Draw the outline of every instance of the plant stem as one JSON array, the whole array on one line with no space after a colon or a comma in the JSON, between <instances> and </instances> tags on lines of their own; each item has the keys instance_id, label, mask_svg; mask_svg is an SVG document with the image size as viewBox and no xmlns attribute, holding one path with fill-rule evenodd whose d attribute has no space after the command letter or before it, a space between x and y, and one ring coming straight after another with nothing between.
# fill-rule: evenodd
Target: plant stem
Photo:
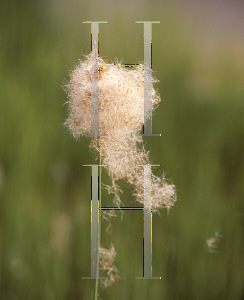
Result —
<instances>
[{"instance_id":1,"label":"plant stem","mask_svg":"<svg viewBox=\"0 0 244 300\"><path fill-rule=\"evenodd\" d=\"M100 246L101 232L101 210L98 210L99 222L98 226L99 226L98 233L99 231L98 240L98 244L97 257L96 274L95 285L94 300L97 300L98 294L98 286L99 268L99 250ZM101 178L102 168L100 165L99 170L99 208L101 208ZM102 163L101 154L99 151L99 165L103 164ZM100 147L100 137L98 137L99 149Z\"/></svg>"}]
</instances>

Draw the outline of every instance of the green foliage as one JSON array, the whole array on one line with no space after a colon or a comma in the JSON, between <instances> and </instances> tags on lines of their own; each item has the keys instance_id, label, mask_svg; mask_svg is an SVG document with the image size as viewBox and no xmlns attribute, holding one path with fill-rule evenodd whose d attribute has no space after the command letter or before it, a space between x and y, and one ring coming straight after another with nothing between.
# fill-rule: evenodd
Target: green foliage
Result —
<instances>
[{"instance_id":1,"label":"green foliage","mask_svg":"<svg viewBox=\"0 0 244 300\"><path fill-rule=\"evenodd\" d=\"M80 23L84 20L108 20L109 24L100 25L100 54L113 61L116 55L126 60L122 63L137 63L134 58L138 52L138 61L143 57L142 28L135 20L160 20L161 24L153 24L153 67L156 77L161 81L157 85L162 100L153 118L153 133L161 133L162 137L150 137L145 140L154 162L161 165L155 172L167 171L166 175L176 184L178 200L168 215L166 210L153 217L153 276L161 276L161 280L142 281L133 279L142 275L142 213L138 211L124 211L122 223L119 215L112 222L112 236L105 231L109 223L103 222L101 245L109 248L112 238L117 254L115 262L121 278L110 287L100 290L100 298L105 299L241 299L244 295L244 241L243 231L244 209L244 131L243 80L239 58L220 46L206 54L194 39L194 31L176 20L173 10L161 3L161 11L147 1L144 8L132 7L132 12L125 21L114 6L101 17L99 9L92 2L82 10L78 5L64 9L64 1L60 1L60 7L53 1L29 5L23 1L3 2L0 30L0 129L0 299L93 299L94 281L81 279L90 275L90 169L81 165L96 163L97 154L89 152L89 138L82 138L76 141L63 126L68 114L64 105L66 98L61 86L68 77L68 70L72 69L82 51L87 54L90 50L90 25ZM125 205L133 205L133 191L127 187L121 199ZM216 233L221 236L209 248L206 241L216 238ZM102 196L105 204L109 197L104 189ZM108 178L104 175L104 183L108 183Z\"/></svg>"}]
</instances>

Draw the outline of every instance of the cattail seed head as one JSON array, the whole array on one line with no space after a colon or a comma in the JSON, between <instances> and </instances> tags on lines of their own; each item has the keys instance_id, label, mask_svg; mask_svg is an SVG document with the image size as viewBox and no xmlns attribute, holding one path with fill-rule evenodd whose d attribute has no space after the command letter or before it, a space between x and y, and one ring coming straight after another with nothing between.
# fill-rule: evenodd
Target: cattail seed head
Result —
<instances>
[{"instance_id":1,"label":"cattail seed head","mask_svg":"<svg viewBox=\"0 0 244 300\"><path fill-rule=\"evenodd\" d=\"M133 134L141 129L143 122L143 103L144 87L143 89L144 77L143 66L140 65L130 70L118 64L107 65L101 58L97 58L98 60L99 88L99 127L101 134L108 134L117 136L126 129L126 134ZM91 99L92 87L91 83L92 75L92 67L93 55L91 54L86 56L86 59L79 64L72 72L70 82L65 86L68 93L70 111L70 115L66 123L75 137L79 136L84 133L91 133ZM152 102L153 108L159 103L160 98L153 89ZM151 116L145 116L146 119Z\"/></svg>"},{"instance_id":2,"label":"cattail seed head","mask_svg":"<svg viewBox=\"0 0 244 300\"><path fill-rule=\"evenodd\" d=\"M144 171L142 166L137 166L137 164L143 165L150 164L149 154L144 148L142 136L138 135L143 125L143 121L151 117L150 115L144 116L144 76L151 76L150 70L144 70L143 65L139 65L129 69L124 67L119 64L107 64L93 52L93 53L86 56L72 72L70 76L70 82L65 86L68 96L69 116L65 123L76 138L85 133L91 133L92 116L91 115L92 79L94 75L94 66L97 71L98 81L99 105L99 134L107 134L107 136L101 136L98 143L96 138L92 139L91 146L99 151L103 162L106 166L109 175L112 181L112 188L115 194L114 201L115 206L120 204L119 188L116 181L120 179L126 179L135 189L135 196L137 201L143 204L144 178ZM175 190L175 186L166 182L165 178L160 178L152 175L151 183L153 192L152 203L152 210L156 211L160 208L166 207L169 210L176 200ZM156 109L161 97L157 94L153 85L157 80L150 77L152 84L152 94L151 101L152 111Z\"/></svg>"}]
</instances>

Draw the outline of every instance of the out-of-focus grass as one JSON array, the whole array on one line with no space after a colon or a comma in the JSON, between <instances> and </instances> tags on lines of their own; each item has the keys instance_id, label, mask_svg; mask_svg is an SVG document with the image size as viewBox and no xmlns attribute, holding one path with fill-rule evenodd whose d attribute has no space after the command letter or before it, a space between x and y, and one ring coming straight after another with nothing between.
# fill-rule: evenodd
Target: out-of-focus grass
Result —
<instances>
[{"instance_id":1,"label":"out-of-focus grass","mask_svg":"<svg viewBox=\"0 0 244 300\"><path fill-rule=\"evenodd\" d=\"M162 101L153 119L153 132L162 134L161 138L147 138L146 142L156 163L162 165L154 172L165 171L178 188L178 201L170 213L162 212L161 216L153 216L153 276L162 276L161 280L140 281L133 278L142 275L142 212L125 211L122 223L119 216L113 220L113 236L105 233L106 223L102 224L102 244L109 247L111 238L117 252L117 266L121 273L121 279L111 287L100 291L102 299L241 299L244 294L243 286L244 255L243 231L244 209L243 199L244 165L243 76L240 72L240 61L238 56L233 56L231 50L217 47L206 54L194 38L195 30L186 26L183 19L177 22L175 13L162 4L162 12L157 10L157 6L144 2L135 16L130 14L126 23L114 6L100 18L94 4L86 5L78 18L79 5L67 8L67 13L53 1L48 14L45 9L46 2L37 7L21 1L11 5L5 1L2 10L0 34L0 114L0 259L0 299L92 299L94 284L93 280L82 280L82 276L90 276L90 169L81 165L95 162L96 155L88 152L89 139L83 138L76 142L62 125L67 115L64 103L65 99L62 84L82 51L90 52L90 25L80 23L84 20L109 20L109 24L100 25L101 54L110 60L124 58L124 64L143 60L142 25L133 23L137 20L159 19L162 23L153 25L153 67L160 82L157 86L161 95ZM214 237L218 230L222 236L216 250L219 254L209 253L206 240ZM123 202L132 206L131 189L124 190ZM64 21L54 19L60 16L68 16ZM102 196L104 202L109 201L105 191Z\"/></svg>"}]
</instances>

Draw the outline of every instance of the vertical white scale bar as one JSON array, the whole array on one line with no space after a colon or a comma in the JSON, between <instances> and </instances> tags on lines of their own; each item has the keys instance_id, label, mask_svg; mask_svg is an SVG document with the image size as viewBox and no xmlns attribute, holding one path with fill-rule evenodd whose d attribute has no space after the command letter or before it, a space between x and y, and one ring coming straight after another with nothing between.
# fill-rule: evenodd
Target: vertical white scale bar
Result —
<instances>
[{"instance_id":1,"label":"vertical white scale bar","mask_svg":"<svg viewBox=\"0 0 244 300\"><path fill-rule=\"evenodd\" d=\"M99 24L102 23L109 23L106 21L85 21L82 23L91 23L91 44L92 60L91 81L91 134L84 134L82 135L89 136L102 136L102 134L99 134Z\"/></svg>"},{"instance_id":2,"label":"vertical white scale bar","mask_svg":"<svg viewBox=\"0 0 244 300\"><path fill-rule=\"evenodd\" d=\"M143 123L144 121L143 130L143 136L161 136L161 134L152 134L152 103L151 105L152 97L152 23L160 23L160 21L136 21L136 23L143 23L144 25L144 118Z\"/></svg>"},{"instance_id":3,"label":"vertical white scale bar","mask_svg":"<svg viewBox=\"0 0 244 300\"><path fill-rule=\"evenodd\" d=\"M107 279L107 277L99 277L99 274L97 274L97 266L99 263L99 246L98 248L99 242L99 214L98 216L99 210L99 183L98 170L98 166L103 166L101 165L83 165L86 166L91 166L92 168L92 188L91 203L92 201L91 208L92 211L91 216L91 277L82 277L82 279Z\"/></svg>"},{"instance_id":4,"label":"vertical white scale bar","mask_svg":"<svg viewBox=\"0 0 244 300\"><path fill-rule=\"evenodd\" d=\"M143 277L135 277L135 279L161 279L161 277L152 277L152 205L151 196L152 198L151 191L151 167L152 165L141 165L144 166L144 198L143 223L144 227L143 248Z\"/></svg>"}]
</instances>

